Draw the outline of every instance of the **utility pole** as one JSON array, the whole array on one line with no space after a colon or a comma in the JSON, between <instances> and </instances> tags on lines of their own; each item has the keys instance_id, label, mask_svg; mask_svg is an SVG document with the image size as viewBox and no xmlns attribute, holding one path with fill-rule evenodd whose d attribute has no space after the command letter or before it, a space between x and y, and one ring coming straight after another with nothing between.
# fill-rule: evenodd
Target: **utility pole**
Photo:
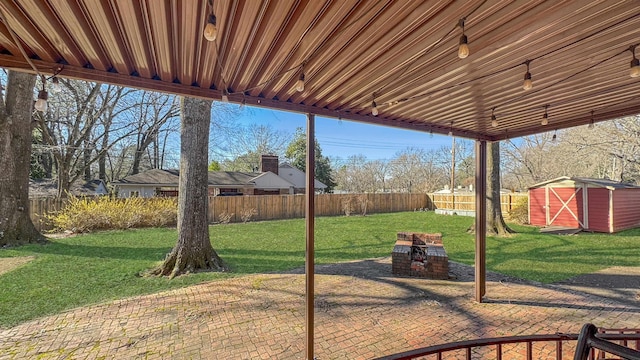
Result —
<instances>
[{"instance_id":1,"label":"utility pole","mask_svg":"<svg viewBox=\"0 0 640 360\"><path fill-rule=\"evenodd\" d=\"M455 196L454 192L455 178L455 153L456 149L455 144L455 136L452 136L451 160L451 172L450 187L452 199L452 210L455 210Z\"/></svg>"}]
</instances>

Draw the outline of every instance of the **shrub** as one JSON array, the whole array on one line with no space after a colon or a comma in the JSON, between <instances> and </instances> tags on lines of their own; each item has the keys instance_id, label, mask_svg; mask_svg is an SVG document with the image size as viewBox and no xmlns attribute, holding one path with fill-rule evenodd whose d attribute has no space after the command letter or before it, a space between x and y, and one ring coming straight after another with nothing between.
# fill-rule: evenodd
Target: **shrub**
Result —
<instances>
[{"instance_id":1,"label":"shrub","mask_svg":"<svg viewBox=\"0 0 640 360\"><path fill-rule=\"evenodd\" d=\"M227 224L230 222L234 215L234 213L232 213L222 212L218 217L219 223L223 224Z\"/></svg>"},{"instance_id":2,"label":"shrub","mask_svg":"<svg viewBox=\"0 0 640 360\"><path fill-rule=\"evenodd\" d=\"M243 223L245 223L251 220L253 216L257 214L257 209L253 208L248 208L250 209L244 209L240 212L240 216Z\"/></svg>"},{"instance_id":3,"label":"shrub","mask_svg":"<svg viewBox=\"0 0 640 360\"><path fill-rule=\"evenodd\" d=\"M370 203L367 194L360 194L358 195L349 195L345 197L341 200L341 206L343 213L344 211L345 216L349 216L359 210L362 215L366 217L368 206Z\"/></svg>"},{"instance_id":4,"label":"shrub","mask_svg":"<svg viewBox=\"0 0 640 360\"><path fill-rule=\"evenodd\" d=\"M512 207L512 208L508 213L509 220L515 222L522 224L528 224L528 197L520 197Z\"/></svg>"},{"instance_id":5,"label":"shrub","mask_svg":"<svg viewBox=\"0 0 640 360\"><path fill-rule=\"evenodd\" d=\"M354 201L354 197L352 196L348 196L341 200L342 209L345 215L346 216L350 216L353 211L354 211L354 207L353 203Z\"/></svg>"},{"instance_id":6,"label":"shrub","mask_svg":"<svg viewBox=\"0 0 640 360\"><path fill-rule=\"evenodd\" d=\"M367 194L362 194L357 197L358 204L359 202L361 212L363 216L366 216L367 212L367 207L369 203L368 197Z\"/></svg>"},{"instance_id":7,"label":"shrub","mask_svg":"<svg viewBox=\"0 0 640 360\"><path fill-rule=\"evenodd\" d=\"M54 227L54 231L88 232L97 230L120 229L143 227L159 227L171 225L175 225L177 221L177 198L131 198L121 199L109 197L89 198L71 196L64 209L47 217Z\"/></svg>"}]
</instances>

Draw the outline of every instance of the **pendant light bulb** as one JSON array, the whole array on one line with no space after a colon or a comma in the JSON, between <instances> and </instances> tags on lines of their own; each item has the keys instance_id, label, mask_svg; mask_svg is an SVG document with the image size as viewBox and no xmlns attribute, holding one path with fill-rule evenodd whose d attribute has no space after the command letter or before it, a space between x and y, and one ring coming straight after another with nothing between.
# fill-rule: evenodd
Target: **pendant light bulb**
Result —
<instances>
[{"instance_id":1,"label":"pendant light bulb","mask_svg":"<svg viewBox=\"0 0 640 360\"><path fill-rule=\"evenodd\" d=\"M640 77L640 60L635 57L635 54L634 57L632 61L631 60L630 71L630 77L634 78L639 77Z\"/></svg>"},{"instance_id":2,"label":"pendant light bulb","mask_svg":"<svg viewBox=\"0 0 640 360\"><path fill-rule=\"evenodd\" d=\"M52 77L52 82L50 86L50 89L52 93L57 93L61 91L61 87L59 81L60 80L56 77Z\"/></svg>"},{"instance_id":3,"label":"pendant light bulb","mask_svg":"<svg viewBox=\"0 0 640 360\"><path fill-rule=\"evenodd\" d=\"M554 133L551 140L555 143L557 139L557 136L555 132Z\"/></svg>"},{"instance_id":4,"label":"pendant light bulb","mask_svg":"<svg viewBox=\"0 0 640 360\"><path fill-rule=\"evenodd\" d=\"M548 115L546 114L544 114L541 122L541 125L545 126L548 125Z\"/></svg>"},{"instance_id":5,"label":"pendant light bulb","mask_svg":"<svg viewBox=\"0 0 640 360\"><path fill-rule=\"evenodd\" d=\"M372 109L371 114L374 116L378 116L379 112L375 101L376 100L372 101Z\"/></svg>"},{"instance_id":6,"label":"pendant light bulb","mask_svg":"<svg viewBox=\"0 0 640 360\"><path fill-rule=\"evenodd\" d=\"M524 79L523 86L522 86L525 91L531 90L533 87L533 85L530 72L527 72L525 75Z\"/></svg>"},{"instance_id":7,"label":"pendant light bulb","mask_svg":"<svg viewBox=\"0 0 640 360\"><path fill-rule=\"evenodd\" d=\"M460 36L458 52L458 58L463 59L469 56L470 51L469 50L468 43L468 39L464 31L464 23L465 19L461 18L458 25L459 25L462 30L462 35Z\"/></svg>"},{"instance_id":8,"label":"pendant light bulb","mask_svg":"<svg viewBox=\"0 0 640 360\"><path fill-rule=\"evenodd\" d=\"M217 36L216 18L215 15L211 14L204 29L204 36L206 40L212 42L216 40Z\"/></svg>"},{"instance_id":9,"label":"pendant light bulb","mask_svg":"<svg viewBox=\"0 0 640 360\"><path fill-rule=\"evenodd\" d=\"M300 73L299 79L297 80L296 85L296 89L298 92L302 92L304 91L305 81L305 77L304 73Z\"/></svg>"},{"instance_id":10,"label":"pendant light bulb","mask_svg":"<svg viewBox=\"0 0 640 360\"><path fill-rule=\"evenodd\" d=\"M524 64L526 65L526 72L524 76L523 89L526 91L531 90L533 86L531 72L530 74L529 68L530 64L530 60L526 60Z\"/></svg>"},{"instance_id":11,"label":"pendant light bulb","mask_svg":"<svg viewBox=\"0 0 640 360\"><path fill-rule=\"evenodd\" d=\"M47 104L48 94L46 90L40 90L38 94L38 98L35 103L35 106L34 106L37 111L46 112L47 110Z\"/></svg>"},{"instance_id":12,"label":"pendant light bulb","mask_svg":"<svg viewBox=\"0 0 640 360\"><path fill-rule=\"evenodd\" d=\"M492 117L491 126L495 128L496 127L499 125L497 119L495 115L492 115Z\"/></svg>"},{"instance_id":13,"label":"pendant light bulb","mask_svg":"<svg viewBox=\"0 0 640 360\"><path fill-rule=\"evenodd\" d=\"M594 129L595 126L594 121L595 123L594 118L594 110L592 110L591 113L590 123L588 125L588 129Z\"/></svg>"},{"instance_id":14,"label":"pendant light bulb","mask_svg":"<svg viewBox=\"0 0 640 360\"><path fill-rule=\"evenodd\" d=\"M496 116L495 115L495 108L496 107L492 108L491 117L491 126L495 128L496 127L498 126L498 121Z\"/></svg>"},{"instance_id":15,"label":"pendant light bulb","mask_svg":"<svg viewBox=\"0 0 640 360\"><path fill-rule=\"evenodd\" d=\"M458 56L460 59L464 59L468 57L470 53L470 51L468 45L468 41L467 36L463 34L460 38L458 52Z\"/></svg>"},{"instance_id":16,"label":"pendant light bulb","mask_svg":"<svg viewBox=\"0 0 640 360\"><path fill-rule=\"evenodd\" d=\"M548 112L547 110L548 106L546 106L545 109L545 113L544 113L542 118L541 125L545 126L548 125Z\"/></svg>"}]
</instances>

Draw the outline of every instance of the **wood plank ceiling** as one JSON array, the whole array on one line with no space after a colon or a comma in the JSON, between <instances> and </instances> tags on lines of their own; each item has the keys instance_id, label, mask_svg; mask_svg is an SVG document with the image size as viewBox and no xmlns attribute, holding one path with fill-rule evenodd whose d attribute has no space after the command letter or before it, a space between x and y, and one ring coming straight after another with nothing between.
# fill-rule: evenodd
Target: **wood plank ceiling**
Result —
<instances>
[{"instance_id":1,"label":"wood plank ceiling","mask_svg":"<svg viewBox=\"0 0 640 360\"><path fill-rule=\"evenodd\" d=\"M105 82L220 100L226 90L231 101L418 130L435 132L493 141L640 113L640 77L630 78L631 46L640 43L640 0L615 1L607 0L546 1L462 0L421 1L387 0L228 0L202 1L188 0L4 0L0 2L0 67L32 71L21 49L40 73ZM211 13L216 15L218 34L215 42L205 40L202 33ZM461 60L457 55L463 17L471 55ZM528 60L534 88L525 92L522 87ZM303 92L297 92L294 85L303 71L306 80ZM371 115L374 96L380 114ZM546 108L549 125L540 124Z\"/></svg>"}]
</instances>

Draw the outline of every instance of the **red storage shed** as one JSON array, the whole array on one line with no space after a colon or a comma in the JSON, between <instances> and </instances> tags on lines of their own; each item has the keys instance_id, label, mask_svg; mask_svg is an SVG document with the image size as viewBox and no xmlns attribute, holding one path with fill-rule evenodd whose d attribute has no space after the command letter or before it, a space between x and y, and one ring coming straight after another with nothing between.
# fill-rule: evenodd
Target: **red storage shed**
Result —
<instances>
[{"instance_id":1,"label":"red storage shed","mask_svg":"<svg viewBox=\"0 0 640 360\"><path fill-rule=\"evenodd\" d=\"M605 179L596 179L572 177L562 177L534 185L529 188L529 223L538 226L557 226L575 228L580 228L591 231L612 233L640 226L640 186L621 183Z\"/></svg>"}]
</instances>

